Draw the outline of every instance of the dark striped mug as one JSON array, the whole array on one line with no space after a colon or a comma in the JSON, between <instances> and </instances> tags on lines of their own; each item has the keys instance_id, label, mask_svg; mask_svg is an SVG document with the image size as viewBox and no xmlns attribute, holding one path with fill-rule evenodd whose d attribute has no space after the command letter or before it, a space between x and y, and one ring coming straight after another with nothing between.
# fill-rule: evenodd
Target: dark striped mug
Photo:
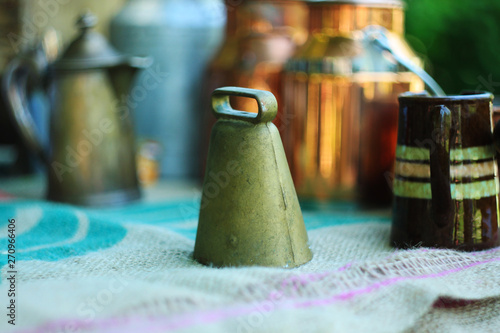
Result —
<instances>
[{"instance_id":1,"label":"dark striped mug","mask_svg":"<svg viewBox=\"0 0 500 333\"><path fill-rule=\"evenodd\" d=\"M425 94L406 93L399 96L399 114L398 133L395 168L393 214L391 241L394 246L405 248L417 246L448 248L470 251L486 249L500 245L499 241L498 198L499 188L495 149L493 143L492 103L493 95L489 93L468 93L456 96L432 97Z\"/></svg>"}]
</instances>

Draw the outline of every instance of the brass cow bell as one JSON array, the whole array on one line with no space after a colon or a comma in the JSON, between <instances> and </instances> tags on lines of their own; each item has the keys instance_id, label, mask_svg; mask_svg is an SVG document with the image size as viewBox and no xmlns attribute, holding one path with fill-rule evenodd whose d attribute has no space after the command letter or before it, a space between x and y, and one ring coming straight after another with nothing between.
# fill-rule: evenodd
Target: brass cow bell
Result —
<instances>
[{"instance_id":1,"label":"brass cow bell","mask_svg":"<svg viewBox=\"0 0 500 333\"><path fill-rule=\"evenodd\" d=\"M308 239L301 211L278 130L271 122L277 115L277 103L273 94L266 91L233 87L217 88L212 95L212 105L217 121L212 130L203 189L198 228L193 258L204 264L218 266L245 266L254 265L290 268L301 265L311 260L312 254L308 246ZM229 100L230 95L254 98L258 105L258 114L235 110L231 108Z\"/></svg>"}]
</instances>

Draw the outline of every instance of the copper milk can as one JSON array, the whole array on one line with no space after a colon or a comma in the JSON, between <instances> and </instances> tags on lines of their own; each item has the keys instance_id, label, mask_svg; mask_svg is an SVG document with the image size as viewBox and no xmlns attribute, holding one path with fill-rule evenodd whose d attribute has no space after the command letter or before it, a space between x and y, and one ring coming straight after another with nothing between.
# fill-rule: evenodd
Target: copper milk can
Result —
<instances>
[{"instance_id":1,"label":"copper milk can","mask_svg":"<svg viewBox=\"0 0 500 333\"><path fill-rule=\"evenodd\" d=\"M376 45L367 31L375 25L384 30L392 48L416 65L421 63L403 39L403 5L401 1L344 0L334 1L309 2L309 39L287 64L284 75L284 116L290 123L283 133L285 147L298 194L303 198L326 200L333 199L352 199L356 197L364 203L373 204L391 204L390 182L396 145L398 108L397 96L406 91L418 91L424 88L422 81Z\"/></svg>"},{"instance_id":2,"label":"copper milk can","mask_svg":"<svg viewBox=\"0 0 500 333\"><path fill-rule=\"evenodd\" d=\"M300 207L277 128L271 121L276 117L277 109L276 99L271 92L252 89L225 87L214 91L212 99L213 112L218 120L212 130L201 203L199 221L193 258L204 264L218 266L245 266L254 265L292 268L308 262L312 255L307 243L308 239ZM228 96L240 96L254 99L259 107L257 114L232 109Z\"/></svg>"},{"instance_id":3,"label":"copper milk can","mask_svg":"<svg viewBox=\"0 0 500 333\"><path fill-rule=\"evenodd\" d=\"M227 13L226 39L222 47L210 65L207 77L207 97L214 89L224 86L237 86L270 91L276 96L280 109L281 89L281 72L285 63L296 52L296 47L303 44L307 38L307 6L301 1L269 1L244 0L238 2L235 6L234 1L226 1ZM231 101L235 108L257 113L257 106L252 99L244 98L236 98L232 97ZM282 118L278 109L278 114L274 122L279 129Z\"/></svg>"}]
</instances>

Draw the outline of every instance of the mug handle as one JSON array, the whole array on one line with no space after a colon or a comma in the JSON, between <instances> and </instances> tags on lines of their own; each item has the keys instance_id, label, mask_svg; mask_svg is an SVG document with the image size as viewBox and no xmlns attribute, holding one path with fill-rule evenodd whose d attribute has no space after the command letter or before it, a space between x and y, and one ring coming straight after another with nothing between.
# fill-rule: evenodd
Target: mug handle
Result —
<instances>
[{"instance_id":1,"label":"mug handle","mask_svg":"<svg viewBox=\"0 0 500 333\"><path fill-rule=\"evenodd\" d=\"M2 81L2 90L7 106L7 110L18 129L22 138L30 150L36 154L46 165L50 165L48 155L40 143L36 135L36 127L35 122L28 108L27 93L28 82L32 80L38 84L43 81L43 69L44 65L35 60L30 57L20 57L13 58L6 68Z\"/></svg>"},{"instance_id":2,"label":"mug handle","mask_svg":"<svg viewBox=\"0 0 500 333\"><path fill-rule=\"evenodd\" d=\"M450 168L451 164L450 159L450 144L451 118L451 112L445 105L436 105L431 112L432 122L434 126L434 133L436 133L434 138L435 146L431 148L430 155L430 166L431 178L430 178L432 198L432 210L435 224L440 227L444 227L453 223L453 219L455 207L452 200L451 191Z\"/></svg>"},{"instance_id":3,"label":"mug handle","mask_svg":"<svg viewBox=\"0 0 500 333\"><path fill-rule=\"evenodd\" d=\"M397 52L392 48L388 37L387 36L387 31L385 28L377 26L370 26L365 29L366 38L373 43L381 49L390 53L398 63L412 72L418 76L429 88L433 92L435 96L447 96L443 90L435 80L426 72L421 68L417 66L409 59L405 56Z\"/></svg>"},{"instance_id":4,"label":"mug handle","mask_svg":"<svg viewBox=\"0 0 500 333\"><path fill-rule=\"evenodd\" d=\"M274 95L268 91L247 88L235 87L223 87L215 90L212 94L212 107L214 114L217 119L223 118L248 121L255 124L269 122L273 121L277 114L277 101ZM233 109L230 104L229 96L237 96L253 98L257 101L258 107L258 114Z\"/></svg>"},{"instance_id":5,"label":"mug handle","mask_svg":"<svg viewBox=\"0 0 500 333\"><path fill-rule=\"evenodd\" d=\"M494 141L494 145L495 147L497 152L500 153L500 121L498 121L494 127L493 135Z\"/></svg>"}]
</instances>

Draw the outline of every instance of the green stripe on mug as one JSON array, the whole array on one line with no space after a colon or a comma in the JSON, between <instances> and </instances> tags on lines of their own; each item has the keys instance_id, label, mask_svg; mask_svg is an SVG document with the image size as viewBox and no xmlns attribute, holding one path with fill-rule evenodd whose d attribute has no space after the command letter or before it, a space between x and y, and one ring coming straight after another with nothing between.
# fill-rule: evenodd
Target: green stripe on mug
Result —
<instances>
[{"instance_id":1,"label":"green stripe on mug","mask_svg":"<svg viewBox=\"0 0 500 333\"><path fill-rule=\"evenodd\" d=\"M490 161L470 163L471 164L464 164L452 165L450 168L450 175L451 179L459 180L466 177L478 178L488 176L494 176L496 173L496 160L490 160Z\"/></svg>"},{"instance_id":2,"label":"green stripe on mug","mask_svg":"<svg viewBox=\"0 0 500 333\"><path fill-rule=\"evenodd\" d=\"M499 187L497 179L468 183L451 184L450 187L452 199L456 200L471 199L480 199L485 197L496 196L499 192ZM395 179L393 184L393 188L395 196L419 199L432 199L431 184L426 182L425 183L408 181L405 180Z\"/></svg>"},{"instance_id":3,"label":"green stripe on mug","mask_svg":"<svg viewBox=\"0 0 500 333\"><path fill-rule=\"evenodd\" d=\"M422 199L432 199L431 187L430 183L415 182L397 179L395 179L393 183L393 190L395 195L401 197L413 198Z\"/></svg>"},{"instance_id":4,"label":"green stripe on mug","mask_svg":"<svg viewBox=\"0 0 500 333\"><path fill-rule=\"evenodd\" d=\"M430 178L431 173L429 164L415 163L410 162L396 161L394 171L397 176L408 177L412 177L423 178L427 179Z\"/></svg>"},{"instance_id":5,"label":"green stripe on mug","mask_svg":"<svg viewBox=\"0 0 500 333\"><path fill-rule=\"evenodd\" d=\"M402 145L398 145L396 148L396 158L404 159L405 160L424 161L428 161L430 158L430 152L428 148L424 148L414 147Z\"/></svg>"},{"instance_id":6,"label":"green stripe on mug","mask_svg":"<svg viewBox=\"0 0 500 333\"><path fill-rule=\"evenodd\" d=\"M456 200L469 199L478 199L497 195L499 192L499 188L497 179L492 179L492 180L476 182L468 183L451 184L451 190L452 198Z\"/></svg>"},{"instance_id":7,"label":"green stripe on mug","mask_svg":"<svg viewBox=\"0 0 500 333\"><path fill-rule=\"evenodd\" d=\"M465 148L458 148L450 150L450 160L455 161L473 161L491 158L494 158L496 153L492 144L487 146L481 146ZM400 159L414 161L428 161L430 158L430 150L426 148L415 147L403 145L398 145L396 148L396 157Z\"/></svg>"},{"instance_id":8,"label":"green stripe on mug","mask_svg":"<svg viewBox=\"0 0 500 333\"><path fill-rule=\"evenodd\" d=\"M496 173L496 160L488 160L490 161L479 162L475 162L468 164L459 164L450 166L450 178L453 180L460 180L463 178L478 178L488 176L494 176ZM397 176L421 178L427 179L431 177L430 165L428 164L417 163L410 161L396 161L394 171Z\"/></svg>"},{"instance_id":9,"label":"green stripe on mug","mask_svg":"<svg viewBox=\"0 0 500 333\"><path fill-rule=\"evenodd\" d=\"M458 161L471 160L471 161L491 158L495 158L495 150L492 144L487 146L482 146L474 147L459 149L450 149L450 159L453 161Z\"/></svg>"}]
</instances>

